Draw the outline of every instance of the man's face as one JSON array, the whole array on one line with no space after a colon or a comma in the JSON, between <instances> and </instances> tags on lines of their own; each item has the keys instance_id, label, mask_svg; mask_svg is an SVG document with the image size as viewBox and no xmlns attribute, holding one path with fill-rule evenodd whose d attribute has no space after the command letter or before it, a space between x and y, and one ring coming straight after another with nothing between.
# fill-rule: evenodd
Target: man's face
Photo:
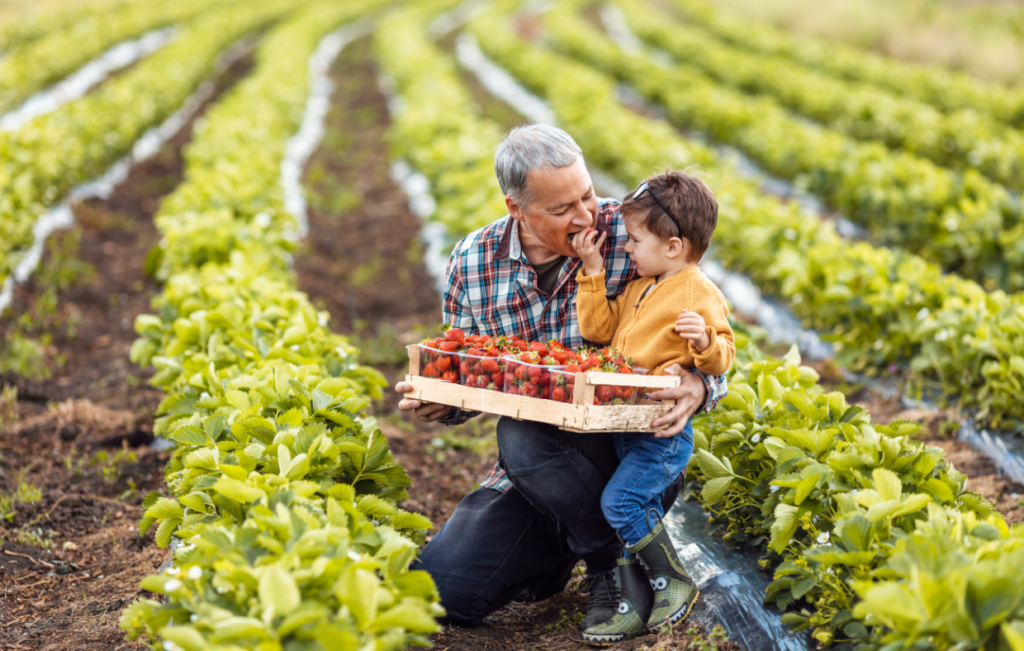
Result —
<instances>
[{"instance_id":1,"label":"man's face","mask_svg":"<svg viewBox=\"0 0 1024 651\"><path fill-rule=\"evenodd\" d=\"M531 236L535 243L555 254L577 257L569 239L571 235L594 226L598 208L597 199L590 176L581 156L574 164L565 167L548 170L529 172L527 179L535 198L526 211L520 210L518 206L507 199L510 215L517 220L528 233L520 236Z\"/></svg>"}]
</instances>

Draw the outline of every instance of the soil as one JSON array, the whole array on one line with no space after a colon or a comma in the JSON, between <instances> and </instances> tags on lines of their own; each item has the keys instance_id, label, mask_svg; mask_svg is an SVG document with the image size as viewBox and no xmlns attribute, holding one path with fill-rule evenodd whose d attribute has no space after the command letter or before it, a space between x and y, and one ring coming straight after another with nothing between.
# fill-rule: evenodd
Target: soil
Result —
<instances>
[{"instance_id":1,"label":"soil","mask_svg":"<svg viewBox=\"0 0 1024 651\"><path fill-rule=\"evenodd\" d=\"M151 373L128 362L134 316L146 312L159 289L142 271L145 256L159 238L151 220L161 198L181 181L181 147L189 141L190 124L152 159L138 166L108 201L91 201L76 209L81 246L77 258L96 269L59 293L50 356L66 358L47 380L30 380L10 374L0 377L0 385L18 387L17 415L0 434L0 498L14 494L21 483L39 487L39 500L16 503L10 521L0 520L0 649L136 649L117 626L122 608L141 595L138 582L167 559L167 552L134 532L142 496L150 490L164 491L162 472L168 454L151 449L153 413L163 394L144 385ZM441 324L440 298L425 267L420 220L409 208L406 197L392 179L385 137L390 121L366 38L347 47L332 71L335 90L324 141L306 169L311 236L294 255L298 286L331 315L331 328L347 335L361 348L363 361L382 370L391 386L405 375L405 345L418 341ZM422 422L397 410L398 395L388 388L372 407L397 459L413 480L403 507L424 514L439 528L491 467L496 454L492 419L478 418L456 429ZM445 651L546 649L572 651L592 648L580 643L578 623L587 603L576 578L565 592L543 602L510 604L474 629L448 627L434 638L435 648ZM976 453L939 436L939 423L928 434L971 476L971 485L1013 518L1013 494L1022 488L1008 483ZM684 649L709 632L681 629L663 637L650 636L619 645L619 650ZM477 83L467 84L488 115L507 127L521 120L512 110L488 97ZM866 393L856 395L881 423L900 416L897 406ZM29 310L45 288L31 282L18 290L16 313ZM225 86L244 72L246 61L222 79ZM47 265L71 264L51 252ZM739 649L735 644L716 642L719 649Z\"/></svg>"}]
</instances>

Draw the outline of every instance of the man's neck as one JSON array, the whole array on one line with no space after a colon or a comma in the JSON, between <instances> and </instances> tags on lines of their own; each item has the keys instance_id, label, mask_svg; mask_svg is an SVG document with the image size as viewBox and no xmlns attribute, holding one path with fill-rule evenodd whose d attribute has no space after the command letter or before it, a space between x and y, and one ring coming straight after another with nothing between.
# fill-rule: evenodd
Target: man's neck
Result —
<instances>
[{"instance_id":1,"label":"man's neck","mask_svg":"<svg viewBox=\"0 0 1024 651\"><path fill-rule=\"evenodd\" d=\"M538 265L550 262L563 256L557 252L550 250L538 241L528 229L522 228L518 221L514 221L518 233L521 249L523 254L532 265Z\"/></svg>"}]
</instances>

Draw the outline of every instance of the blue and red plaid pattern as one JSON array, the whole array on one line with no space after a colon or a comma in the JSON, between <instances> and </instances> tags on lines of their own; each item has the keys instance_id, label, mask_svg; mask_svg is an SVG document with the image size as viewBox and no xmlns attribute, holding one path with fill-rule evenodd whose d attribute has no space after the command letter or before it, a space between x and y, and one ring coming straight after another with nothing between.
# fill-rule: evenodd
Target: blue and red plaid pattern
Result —
<instances>
[{"instance_id":1,"label":"blue and red plaid pattern","mask_svg":"<svg viewBox=\"0 0 1024 651\"><path fill-rule=\"evenodd\" d=\"M566 257L552 294L546 294L536 286L537 276L532 266L523 254L515 221L508 215L468 235L455 245L448 264L443 306L444 321L470 334L486 333L492 336L518 335L527 340L549 341L553 338L569 348L589 344L580 334L576 306L577 283L575 279L582 260L572 257ZM606 285L609 297L617 296L638 274L624 247L628 239L619 201L612 199L601 199L594 228L608 235L601 251L606 271ZM704 380L707 390L707 400L701 411L711 410L728 393L724 376L706 376L697 369L692 370ZM496 464L480 485L502 491L512 487L503 470ZM476 413L457 410L441 422L452 424L462 423Z\"/></svg>"},{"instance_id":2,"label":"blue and red plaid pattern","mask_svg":"<svg viewBox=\"0 0 1024 651\"><path fill-rule=\"evenodd\" d=\"M580 334L575 301L577 289L576 275L581 263L580 258L566 257L551 296L537 288L535 271L522 252L515 220L507 216L468 235L455 246L448 265L443 309L445 322L462 329L468 334L486 333L492 336L519 336L527 340L546 341L554 338L569 348L587 344ZM610 296L618 295L638 274L623 248L628 238L618 201L601 200L595 228L608 235L601 251L606 267L606 285Z\"/></svg>"}]
</instances>

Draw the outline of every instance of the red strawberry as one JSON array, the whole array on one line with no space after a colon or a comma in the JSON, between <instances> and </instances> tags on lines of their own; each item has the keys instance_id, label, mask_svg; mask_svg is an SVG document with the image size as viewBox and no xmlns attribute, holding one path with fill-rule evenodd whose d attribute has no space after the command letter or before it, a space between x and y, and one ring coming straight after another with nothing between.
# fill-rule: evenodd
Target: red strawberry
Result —
<instances>
[{"instance_id":1,"label":"red strawberry","mask_svg":"<svg viewBox=\"0 0 1024 651\"><path fill-rule=\"evenodd\" d=\"M554 349L551 353L551 357L559 364L566 364L570 357L570 353L562 349Z\"/></svg>"},{"instance_id":2,"label":"red strawberry","mask_svg":"<svg viewBox=\"0 0 1024 651\"><path fill-rule=\"evenodd\" d=\"M437 370L443 373L450 370L452 363L451 357L442 356L437 360L436 365Z\"/></svg>"},{"instance_id":3,"label":"red strawberry","mask_svg":"<svg viewBox=\"0 0 1024 651\"><path fill-rule=\"evenodd\" d=\"M556 401L563 402L567 402L568 400L567 394L565 389L561 387L554 387L552 390L552 399Z\"/></svg>"},{"instance_id":4,"label":"red strawberry","mask_svg":"<svg viewBox=\"0 0 1024 651\"><path fill-rule=\"evenodd\" d=\"M537 353L541 358L546 357L549 353L548 347L545 344L535 341L530 343L528 347L529 351Z\"/></svg>"},{"instance_id":5,"label":"red strawberry","mask_svg":"<svg viewBox=\"0 0 1024 651\"><path fill-rule=\"evenodd\" d=\"M454 352L462 347L460 343L456 341L449 340L445 340L440 343L438 347L440 351L447 352Z\"/></svg>"},{"instance_id":6,"label":"red strawberry","mask_svg":"<svg viewBox=\"0 0 1024 651\"><path fill-rule=\"evenodd\" d=\"M481 365L482 370L487 373L495 373L499 371L500 367L498 363L495 359L488 358L484 360Z\"/></svg>"},{"instance_id":7,"label":"red strawberry","mask_svg":"<svg viewBox=\"0 0 1024 651\"><path fill-rule=\"evenodd\" d=\"M424 377L433 378L438 376L438 373L433 363L427 363L422 372Z\"/></svg>"},{"instance_id":8,"label":"red strawberry","mask_svg":"<svg viewBox=\"0 0 1024 651\"><path fill-rule=\"evenodd\" d=\"M453 341L458 342L461 346L465 341L465 335L462 329L456 328L450 328L445 334L444 339L448 341Z\"/></svg>"},{"instance_id":9,"label":"red strawberry","mask_svg":"<svg viewBox=\"0 0 1024 651\"><path fill-rule=\"evenodd\" d=\"M612 387L607 385L601 385L597 387L596 394L597 399L599 402L594 404L605 404L611 401L613 394Z\"/></svg>"},{"instance_id":10,"label":"red strawberry","mask_svg":"<svg viewBox=\"0 0 1024 651\"><path fill-rule=\"evenodd\" d=\"M457 374L453 371L450 371L443 373L441 377L443 381L457 383L459 378Z\"/></svg>"}]
</instances>

